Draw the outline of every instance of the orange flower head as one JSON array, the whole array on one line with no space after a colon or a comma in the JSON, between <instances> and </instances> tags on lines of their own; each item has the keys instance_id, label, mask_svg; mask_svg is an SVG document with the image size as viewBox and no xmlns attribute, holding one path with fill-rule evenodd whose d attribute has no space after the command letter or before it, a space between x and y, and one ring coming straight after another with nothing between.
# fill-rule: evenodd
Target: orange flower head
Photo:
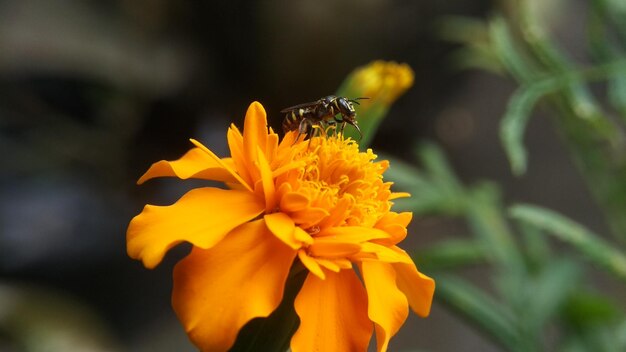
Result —
<instances>
[{"instance_id":1,"label":"orange flower head","mask_svg":"<svg viewBox=\"0 0 626 352\"><path fill-rule=\"evenodd\" d=\"M376 155L370 150L359 152L356 142L338 135L314 137L306 141L295 140L297 133L289 132L281 142L277 134L268 128L264 108L256 101L249 108L245 118L243 135L233 124L227 134L231 157L220 158L199 143L179 160L156 162L137 183L156 177L169 176L223 181L228 189L208 187L193 189L171 206L148 206L130 222L127 234L128 254L150 268L156 266L170 248L183 241L193 244L192 252L177 264L174 274L173 306L193 342L204 351L224 351L232 347L240 329L253 318L269 316L281 302L288 274L294 262L300 262L309 272L295 300L294 307L301 323L291 341L292 351L366 351L373 331L376 335L378 351L385 351L389 341L406 319L409 307L421 317L429 314L435 282L418 271L411 259L397 244L404 239L411 214L391 212L392 200L408 194L390 192L391 183L383 181L383 173L388 167L388 161L375 161Z\"/></svg>"}]
</instances>

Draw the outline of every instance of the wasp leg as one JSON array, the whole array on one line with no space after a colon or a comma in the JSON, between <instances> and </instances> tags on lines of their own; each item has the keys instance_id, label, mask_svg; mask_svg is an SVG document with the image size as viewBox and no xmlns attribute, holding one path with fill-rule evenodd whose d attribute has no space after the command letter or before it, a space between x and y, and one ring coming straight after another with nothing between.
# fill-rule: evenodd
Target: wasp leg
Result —
<instances>
[{"instance_id":1,"label":"wasp leg","mask_svg":"<svg viewBox=\"0 0 626 352\"><path fill-rule=\"evenodd\" d=\"M343 135L346 124L346 123L344 120L341 124L340 128L339 129L339 133Z\"/></svg>"},{"instance_id":2,"label":"wasp leg","mask_svg":"<svg viewBox=\"0 0 626 352\"><path fill-rule=\"evenodd\" d=\"M363 137L362 133L357 123L356 122L352 125L355 127L359 134L359 142Z\"/></svg>"},{"instance_id":3,"label":"wasp leg","mask_svg":"<svg viewBox=\"0 0 626 352\"><path fill-rule=\"evenodd\" d=\"M322 122L313 127L318 130L319 130L319 135L323 137L327 137L327 125Z\"/></svg>"},{"instance_id":4,"label":"wasp leg","mask_svg":"<svg viewBox=\"0 0 626 352\"><path fill-rule=\"evenodd\" d=\"M336 126L335 133L336 134L343 134L343 131L346 123L345 123L343 119L343 114L341 119L336 117L334 117L334 120L329 121L331 122L336 125L338 125L339 123L343 123L337 128Z\"/></svg>"},{"instance_id":5,"label":"wasp leg","mask_svg":"<svg viewBox=\"0 0 626 352\"><path fill-rule=\"evenodd\" d=\"M329 121L331 122L328 122L322 131L324 132L324 136L327 137L327 136L334 135L333 136L337 134L337 129L336 125L333 121Z\"/></svg>"},{"instance_id":6,"label":"wasp leg","mask_svg":"<svg viewBox=\"0 0 626 352\"><path fill-rule=\"evenodd\" d=\"M306 138L310 139L309 140L309 141L318 134L319 125L317 124L312 123L308 122L309 125L307 129Z\"/></svg>"},{"instance_id":7,"label":"wasp leg","mask_svg":"<svg viewBox=\"0 0 626 352\"><path fill-rule=\"evenodd\" d=\"M334 134L335 132L336 134L335 121L331 120L328 121L324 121L322 124L324 135L324 136L328 136L328 130L332 129L335 130Z\"/></svg>"},{"instance_id":8,"label":"wasp leg","mask_svg":"<svg viewBox=\"0 0 626 352\"><path fill-rule=\"evenodd\" d=\"M308 121L309 120L305 118L300 121L298 128L298 133L292 145L292 146L296 144L299 140L302 135L305 135L305 138L310 136L310 130L312 127L311 123Z\"/></svg>"},{"instance_id":9,"label":"wasp leg","mask_svg":"<svg viewBox=\"0 0 626 352\"><path fill-rule=\"evenodd\" d=\"M310 148L311 142L313 137L320 134L324 134L323 128L321 123L314 123L310 121L308 121L308 127L306 137L308 140L307 149Z\"/></svg>"}]
</instances>

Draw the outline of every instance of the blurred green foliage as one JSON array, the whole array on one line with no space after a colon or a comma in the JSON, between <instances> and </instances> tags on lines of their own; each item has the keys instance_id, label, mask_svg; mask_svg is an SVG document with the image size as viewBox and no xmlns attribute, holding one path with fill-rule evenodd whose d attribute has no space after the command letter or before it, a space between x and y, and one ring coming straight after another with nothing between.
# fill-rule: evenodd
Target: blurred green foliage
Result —
<instances>
[{"instance_id":1,"label":"blurred green foliage","mask_svg":"<svg viewBox=\"0 0 626 352\"><path fill-rule=\"evenodd\" d=\"M415 212L416 216L437 216L464 220L471 234L465 237L445 240L412 254L420 269L437 279L436 298L503 349L509 351L626 351L626 314L622 300L600 290L589 271L590 267L603 271L618 285L626 284L626 157L625 149L626 95L626 5L623 1L595 0L588 2L586 62L578 62L550 35L550 21L568 2L543 2L539 0L500 1L499 11L486 20L453 17L441 22L440 33L444 38L463 44L453 58L460 68L477 68L508 76L517 82L518 88L511 97L500 121L500 138L514 174L522 177L528 166L528 157L524 144L526 125L538 105L544 107L607 220L614 239L594 233L581 224L550 209L530 204L503 204L498 185L487 182L466 186L458 180L439 148L431 144L420 145L416 150L422 166L418 168L392 158L388 176L399 190L410 192L414 197L397 200L397 207ZM462 270L473 266L485 267L492 287L488 290L465 279ZM568 245L569 251L556 250L552 238Z\"/></svg>"},{"instance_id":2,"label":"blurred green foliage","mask_svg":"<svg viewBox=\"0 0 626 352\"><path fill-rule=\"evenodd\" d=\"M598 202L606 211L607 219L619 241L626 243L626 217L622 216L626 207L626 157L625 149L626 95L626 7L619 1L595 0L589 3L586 27L587 41L586 52L589 62L576 62L551 36L548 29L552 18L567 2L544 2L537 0L502 1L501 10L486 21L463 18L449 18L443 21L441 33L445 38L464 44L455 59L462 66L472 66L498 73L506 73L520 84L511 98L500 124L500 136L514 174L521 176L526 171L528 158L523 142L526 127L533 111L540 102L546 107L563 141ZM593 94L591 84L599 85L606 94Z\"/></svg>"},{"instance_id":3,"label":"blurred green foliage","mask_svg":"<svg viewBox=\"0 0 626 352\"><path fill-rule=\"evenodd\" d=\"M423 168L416 168L388 156L392 163L387 176L394 181L397 188L408 191L416 196L397 200L398 208L412 210L416 216L441 216L464 219L472 233L466 238L449 239L412 253L419 268L437 280L436 299L458 314L507 351L536 351L549 350L578 351L622 351L626 349L624 330L626 315L614 298L601 293L585 275L587 263L595 264L623 282L626 257L623 252L579 224L553 211L535 206L519 204L507 208L502 202L497 185L487 182L467 187L456 178L439 148L428 143L417 149ZM473 266L490 266L486 269L494 292L489 292L463 278L461 270ZM549 233L569 244L585 256L587 262L574 254L555 251L550 247ZM558 341L549 340L557 331Z\"/></svg>"},{"instance_id":4,"label":"blurred green foliage","mask_svg":"<svg viewBox=\"0 0 626 352\"><path fill-rule=\"evenodd\" d=\"M0 288L0 351L48 352L53 351L75 351L112 352L121 350L119 342L104 321L89 307L74 298L53 290L31 285L21 285L13 283L1 283Z\"/></svg>"}]
</instances>

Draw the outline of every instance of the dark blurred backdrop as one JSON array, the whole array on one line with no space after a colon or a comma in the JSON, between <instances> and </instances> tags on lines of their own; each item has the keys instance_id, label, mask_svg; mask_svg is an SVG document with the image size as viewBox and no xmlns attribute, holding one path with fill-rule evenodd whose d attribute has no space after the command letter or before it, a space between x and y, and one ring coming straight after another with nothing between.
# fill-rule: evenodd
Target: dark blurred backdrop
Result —
<instances>
[{"instance_id":1,"label":"dark blurred backdrop","mask_svg":"<svg viewBox=\"0 0 626 352\"><path fill-rule=\"evenodd\" d=\"M415 85L393 107L373 143L374 149L412 160L414 145L427 138L442 144L463 180L494 179L504 184L506 198L541 203L597 225L599 216L589 206L589 197L549 127L542 119L534 120L529 129L530 171L524 179L513 179L497 138L498 122L514 85L484 73L459 71L451 62L450 53L457 48L439 38L437 24L446 15L488 16L492 5L489 1L342 0L198 1L151 0L83 1L0 0L0 304L0 351L25 351L24 335L39 327L34 339L52 345L62 338L72 342L70 350L101 351L193 351L170 308L171 266L189 249L184 246L171 253L157 269L149 271L125 255L125 232L128 222L146 203L165 204L173 202L195 183L160 180L138 187L134 182L153 161L177 158L189 148L192 136L223 155L226 151L225 132L231 121L241 126L247 105L254 100L262 101L276 130L280 128L282 108L333 93L351 70L378 58L406 62L415 70ZM437 305L429 319L412 318L392 343L392 350L424 349L441 351L496 350ZM411 244L441 240L447 233L460 232L458 225L431 219L416 219Z\"/></svg>"}]
</instances>

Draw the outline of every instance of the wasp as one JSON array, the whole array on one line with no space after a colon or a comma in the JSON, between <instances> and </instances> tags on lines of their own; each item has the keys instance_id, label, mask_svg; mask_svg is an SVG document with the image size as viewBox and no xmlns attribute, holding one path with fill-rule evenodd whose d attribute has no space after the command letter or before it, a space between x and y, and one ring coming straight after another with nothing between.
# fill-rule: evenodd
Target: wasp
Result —
<instances>
[{"instance_id":1,"label":"wasp","mask_svg":"<svg viewBox=\"0 0 626 352\"><path fill-rule=\"evenodd\" d=\"M310 138L315 132L315 128L337 123L341 123L339 130L342 133L347 123L355 127L361 138L362 134L356 120L356 112L353 104L360 105L358 100L370 98L363 97L352 99L330 95L315 101L297 105L281 110L281 113L286 114L282 125L284 133L297 130L298 134L296 140L303 134ZM340 117L336 117L339 113Z\"/></svg>"}]
</instances>

